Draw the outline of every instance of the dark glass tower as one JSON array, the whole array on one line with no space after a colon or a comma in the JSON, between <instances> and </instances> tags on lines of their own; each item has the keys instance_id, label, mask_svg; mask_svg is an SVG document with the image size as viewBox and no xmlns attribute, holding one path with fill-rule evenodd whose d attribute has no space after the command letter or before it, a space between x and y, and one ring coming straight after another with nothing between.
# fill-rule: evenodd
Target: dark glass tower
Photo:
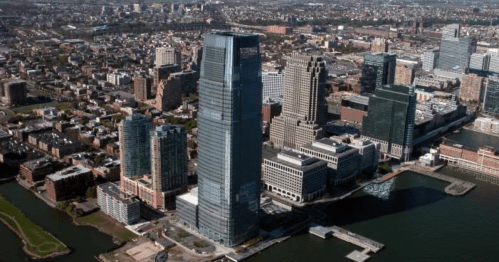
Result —
<instances>
[{"instance_id":1,"label":"dark glass tower","mask_svg":"<svg viewBox=\"0 0 499 262\"><path fill-rule=\"evenodd\" d=\"M364 62L362 70L362 75L361 82L362 92L369 93L374 93L375 89L387 85L394 83L396 64L396 55L387 53L376 53L372 54L368 54L364 56Z\"/></svg>"},{"instance_id":2,"label":"dark glass tower","mask_svg":"<svg viewBox=\"0 0 499 262\"><path fill-rule=\"evenodd\" d=\"M200 79L198 125L198 141L199 231L210 238L229 246L233 246L257 235L259 231L258 215L260 187L262 142L261 137L262 82L261 75L261 60L259 50L259 39L257 35L233 32L206 33L204 44Z\"/></svg>"},{"instance_id":3,"label":"dark glass tower","mask_svg":"<svg viewBox=\"0 0 499 262\"><path fill-rule=\"evenodd\" d=\"M410 86L393 85L375 89L375 94L371 96L369 100L368 115L363 118L362 137L381 143L380 152L397 159L408 160L412 149L412 144L414 129L416 106L416 97L414 87Z\"/></svg>"},{"instance_id":4,"label":"dark glass tower","mask_svg":"<svg viewBox=\"0 0 499 262\"><path fill-rule=\"evenodd\" d=\"M485 93L485 95L483 103L483 111L489 114L495 115L499 115L499 79L498 77L490 76L489 79L487 87Z\"/></svg>"}]
</instances>

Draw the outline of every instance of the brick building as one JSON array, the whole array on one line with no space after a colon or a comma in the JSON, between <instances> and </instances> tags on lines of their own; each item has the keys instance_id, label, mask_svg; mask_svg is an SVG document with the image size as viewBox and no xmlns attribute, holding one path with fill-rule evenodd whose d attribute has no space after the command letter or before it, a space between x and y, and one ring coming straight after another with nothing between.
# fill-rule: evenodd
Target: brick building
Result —
<instances>
[{"instance_id":1,"label":"brick building","mask_svg":"<svg viewBox=\"0 0 499 262\"><path fill-rule=\"evenodd\" d=\"M272 25L274 26L267 26L267 33L279 34L284 35L292 34L293 33L293 29L292 27L288 27L280 26Z\"/></svg>"},{"instance_id":2,"label":"brick building","mask_svg":"<svg viewBox=\"0 0 499 262\"><path fill-rule=\"evenodd\" d=\"M56 202L68 200L76 197L85 194L87 188L93 184L93 176L91 170L87 168L80 166L72 166L62 170L50 175L46 176L45 180L46 194L52 201Z\"/></svg>"},{"instance_id":3,"label":"brick building","mask_svg":"<svg viewBox=\"0 0 499 262\"><path fill-rule=\"evenodd\" d=\"M484 82L485 78L481 77L476 74L469 74L463 76L461 81L460 96L460 100L465 101L479 102L481 97L483 93L484 86Z\"/></svg>"},{"instance_id":4,"label":"brick building","mask_svg":"<svg viewBox=\"0 0 499 262\"><path fill-rule=\"evenodd\" d=\"M53 163L46 158L41 158L26 162L20 165L20 174L25 177L25 181L29 183L30 185L34 185L36 182L44 180L47 175L54 172L55 168Z\"/></svg>"}]
</instances>

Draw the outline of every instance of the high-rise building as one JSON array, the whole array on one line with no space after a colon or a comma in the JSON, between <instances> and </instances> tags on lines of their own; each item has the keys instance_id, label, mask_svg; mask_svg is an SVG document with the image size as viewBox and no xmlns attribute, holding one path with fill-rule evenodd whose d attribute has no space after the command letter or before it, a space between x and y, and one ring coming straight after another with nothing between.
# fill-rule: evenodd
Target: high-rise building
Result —
<instances>
[{"instance_id":1,"label":"high-rise building","mask_svg":"<svg viewBox=\"0 0 499 262\"><path fill-rule=\"evenodd\" d=\"M470 59L471 54L476 52L476 41L474 38L467 36L460 39L460 25L454 24L448 26L443 29L443 32L440 47L440 53L438 62L437 67L439 69L456 73L466 73L469 67Z\"/></svg>"},{"instance_id":2,"label":"high-rise building","mask_svg":"<svg viewBox=\"0 0 499 262\"><path fill-rule=\"evenodd\" d=\"M403 85L410 85L413 83L415 74L415 69L413 65L402 63L397 62L397 64L395 72L395 77L394 84Z\"/></svg>"},{"instance_id":3,"label":"high-rise building","mask_svg":"<svg viewBox=\"0 0 499 262\"><path fill-rule=\"evenodd\" d=\"M227 246L234 246L259 234L258 214L260 197L261 158L262 141L261 134L261 118L262 98L261 63L258 35L236 32L215 32L205 34L199 93L198 134L198 167L199 231L206 236Z\"/></svg>"},{"instance_id":4,"label":"high-rise building","mask_svg":"<svg viewBox=\"0 0 499 262\"><path fill-rule=\"evenodd\" d=\"M275 72L263 72L262 75L262 84L263 82L262 97L264 99L270 97L270 98L281 97L283 94L284 77L284 73L282 71L279 71Z\"/></svg>"},{"instance_id":5,"label":"high-rise building","mask_svg":"<svg viewBox=\"0 0 499 262\"><path fill-rule=\"evenodd\" d=\"M161 48L156 48L156 67L160 67L164 65L174 65L172 64L180 65L181 63L181 56L180 52L173 47L159 47Z\"/></svg>"},{"instance_id":6,"label":"high-rise building","mask_svg":"<svg viewBox=\"0 0 499 262\"><path fill-rule=\"evenodd\" d=\"M378 52L388 52L389 48L389 44L387 40L383 38L376 38L372 41L371 46L371 52L375 53Z\"/></svg>"},{"instance_id":7,"label":"high-rise building","mask_svg":"<svg viewBox=\"0 0 499 262\"><path fill-rule=\"evenodd\" d=\"M474 73L479 75L484 76L488 73L489 69L490 61L491 57L489 54L475 53L471 55L469 69L470 73Z\"/></svg>"},{"instance_id":8,"label":"high-rise building","mask_svg":"<svg viewBox=\"0 0 499 262\"><path fill-rule=\"evenodd\" d=\"M159 198L157 206L167 206L173 203L175 195L185 192L187 188L187 139L185 129L183 126L162 125L155 128L151 133L151 165L152 189L156 192L156 198Z\"/></svg>"},{"instance_id":9,"label":"high-rise building","mask_svg":"<svg viewBox=\"0 0 499 262\"><path fill-rule=\"evenodd\" d=\"M489 114L495 115L499 115L499 78L497 77L489 77L484 96L483 103L483 111Z\"/></svg>"},{"instance_id":10,"label":"high-rise building","mask_svg":"<svg viewBox=\"0 0 499 262\"><path fill-rule=\"evenodd\" d=\"M325 121L327 107L325 99L327 73L325 63L321 57L294 54L289 58L284 78L284 98L283 109L281 115L274 118L270 127L270 139L276 147L281 147L293 149L298 149L303 145L322 138L324 134L321 126Z\"/></svg>"},{"instance_id":11,"label":"high-rise building","mask_svg":"<svg viewBox=\"0 0 499 262\"><path fill-rule=\"evenodd\" d=\"M139 101L143 101L147 100L151 98L151 94L152 80L150 77L145 77L140 75L134 78L134 91L135 99Z\"/></svg>"},{"instance_id":12,"label":"high-rise building","mask_svg":"<svg viewBox=\"0 0 499 262\"><path fill-rule=\"evenodd\" d=\"M8 105L17 105L26 103L27 95L27 84L25 81L19 80L12 80L5 83L0 91L0 93L4 96L3 98L3 102Z\"/></svg>"},{"instance_id":13,"label":"high-rise building","mask_svg":"<svg viewBox=\"0 0 499 262\"><path fill-rule=\"evenodd\" d=\"M362 137L372 141L380 143L380 152L390 157L407 161L412 151L412 144L415 121L416 107L416 96L414 87L410 86L393 85L389 86L385 86L376 90L375 94L371 96L369 100L368 115L364 117L362 131Z\"/></svg>"},{"instance_id":14,"label":"high-rise building","mask_svg":"<svg viewBox=\"0 0 499 262\"><path fill-rule=\"evenodd\" d=\"M153 128L152 119L150 117L139 114L133 114L122 120L118 127L120 146L121 176L129 178L150 173L151 168L150 159L150 132Z\"/></svg>"},{"instance_id":15,"label":"high-rise building","mask_svg":"<svg viewBox=\"0 0 499 262\"><path fill-rule=\"evenodd\" d=\"M396 61L396 55L387 53L374 53L372 54L368 54L364 56L364 62L362 70L362 75L361 82L362 92L367 93L373 93L377 87L379 88L385 85L394 84Z\"/></svg>"},{"instance_id":16,"label":"high-rise building","mask_svg":"<svg viewBox=\"0 0 499 262\"><path fill-rule=\"evenodd\" d=\"M438 62L439 56L439 51L437 50L429 50L424 53L423 61L423 65L422 69L426 71L430 71L434 69L436 66Z\"/></svg>"},{"instance_id":17,"label":"high-rise building","mask_svg":"<svg viewBox=\"0 0 499 262\"><path fill-rule=\"evenodd\" d=\"M108 183L101 184L97 186L97 201L99 206L102 211L122 223L128 224L132 224L140 220L140 201L131 195L121 192L118 185L110 182L106 182Z\"/></svg>"},{"instance_id":18,"label":"high-rise building","mask_svg":"<svg viewBox=\"0 0 499 262\"><path fill-rule=\"evenodd\" d=\"M156 102L155 106L158 110L163 111L171 110L181 105L182 103L182 95L190 93L196 91L198 74L194 71L185 71L183 72L171 73L167 79L161 81L157 88L156 98Z\"/></svg>"},{"instance_id":19,"label":"high-rise building","mask_svg":"<svg viewBox=\"0 0 499 262\"><path fill-rule=\"evenodd\" d=\"M159 67L155 67L153 70L153 88L156 89L161 80L168 79L169 75L176 72L180 72L181 70L180 66L177 64L173 64L175 65L164 65Z\"/></svg>"},{"instance_id":20,"label":"high-rise building","mask_svg":"<svg viewBox=\"0 0 499 262\"><path fill-rule=\"evenodd\" d=\"M490 56L489 63L488 72L492 73L499 74L499 55L497 54L491 54Z\"/></svg>"},{"instance_id":21,"label":"high-rise building","mask_svg":"<svg viewBox=\"0 0 499 262\"><path fill-rule=\"evenodd\" d=\"M484 82L485 78L481 77L476 74L467 74L462 77L461 81L460 94L459 96L461 101L468 101L479 102L481 101L481 97L483 94Z\"/></svg>"}]
</instances>

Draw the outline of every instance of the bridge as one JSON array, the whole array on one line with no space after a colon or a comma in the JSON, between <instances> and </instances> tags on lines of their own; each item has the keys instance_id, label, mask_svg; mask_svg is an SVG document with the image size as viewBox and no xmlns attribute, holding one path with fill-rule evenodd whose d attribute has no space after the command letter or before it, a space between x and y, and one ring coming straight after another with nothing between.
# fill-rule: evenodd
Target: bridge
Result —
<instances>
[{"instance_id":1,"label":"bridge","mask_svg":"<svg viewBox=\"0 0 499 262\"><path fill-rule=\"evenodd\" d=\"M444 190L447 194L457 196L465 195L467 193L476 186L474 183L469 182L449 176L437 173L433 169L416 165L411 165L404 167L400 168L395 171L377 179L377 182L380 183L384 182L390 179L406 172L411 171L423 175L445 181L450 183Z\"/></svg>"}]
</instances>

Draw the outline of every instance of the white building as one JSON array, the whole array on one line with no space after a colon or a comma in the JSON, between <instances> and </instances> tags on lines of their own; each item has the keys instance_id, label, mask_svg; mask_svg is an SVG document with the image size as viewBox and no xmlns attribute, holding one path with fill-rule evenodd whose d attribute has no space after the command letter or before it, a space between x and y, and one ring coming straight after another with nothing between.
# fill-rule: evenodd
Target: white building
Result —
<instances>
[{"instance_id":1,"label":"white building","mask_svg":"<svg viewBox=\"0 0 499 262\"><path fill-rule=\"evenodd\" d=\"M282 71L276 71L272 72L268 71L266 72L262 72L262 81L263 85L262 94L262 99L264 99L270 97L270 98L281 97L283 96L284 74Z\"/></svg>"},{"instance_id":2,"label":"white building","mask_svg":"<svg viewBox=\"0 0 499 262\"><path fill-rule=\"evenodd\" d=\"M103 212L104 212L117 220L122 223L128 224L132 224L140 220L140 201L133 197L130 197L124 193L120 192L118 185L108 182L97 186L97 198L98 204Z\"/></svg>"},{"instance_id":3,"label":"white building","mask_svg":"<svg viewBox=\"0 0 499 262\"><path fill-rule=\"evenodd\" d=\"M116 72L118 73L111 73L107 75L107 82L117 86L123 85L130 84L131 80L130 76L128 74L124 73Z\"/></svg>"},{"instance_id":4,"label":"white building","mask_svg":"<svg viewBox=\"0 0 499 262\"><path fill-rule=\"evenodd\" d=\"M175 64L180 65L181 63L181 55L179 51L172 47L159 47L161 48L156 48L156 67L160 67L164 65L171 65Z\"/></svg>"}]
</instances>

